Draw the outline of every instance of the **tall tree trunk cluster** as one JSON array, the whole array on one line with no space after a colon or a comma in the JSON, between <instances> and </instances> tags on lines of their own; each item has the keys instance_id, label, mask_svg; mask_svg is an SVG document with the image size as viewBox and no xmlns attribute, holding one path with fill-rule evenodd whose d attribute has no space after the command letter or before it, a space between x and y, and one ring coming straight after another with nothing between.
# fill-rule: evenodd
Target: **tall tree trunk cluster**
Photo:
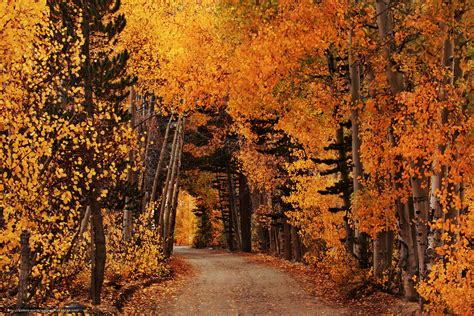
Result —
<instances>
[{"instance_id":1,"label":"tall tree trunk cluster","mask_svg":"<svg viewBox=\"0 0 474 316\"><path fill-rule=\"evenodd\" d=\"M219 202L218 206L221 212L221 218L223 223L226 248L230 250L238 250L248 252L252 252L252 235L251 231L252 225L252 203L250 189L247 182L247 178L243 174L234 172L229 164L225 171L216 174L216 178L214 182L214 187L218 190L219 196Z\"/></svg>"},{"instance_id":2,"label":"tall tree trunk cluster","mask_svg":"<svg viewBox=\"0 0 474 316\"><path fill-rule=\"evenodd\" d=\"M159 230L163 249L165 257L169 257L172 253L174 240L174 232L176 217L176 211L178 203L179 183L181 160L184 142L185 128L185 118L171 115L169 118L159 117L154 113L154 96L145 98L138 95L133 101L131 97L130 113L132 117L133 126L137 129L137 133L142 136L143 141L140 145L144 150L141 159L143 165L138 175L135 170L130 170L128 177L129 185L136 188L138 194L127 196L124 211L123 229L124 233L124 242L128 242L133 230L131 216L132 208L138 213L146 213L148 218L148 224ZM137 161L133 160L134 153L131 153L132 165L136 165ZM135 103L142 104L137 112Z\"/></svg>"},{"instance_id":3,"label":"tall tree trunk cluster","mask_svg":"<svg viewBox=\"0 0 474 316\"><path fill-rule=\"evenodd\" d=\"M397 215L398 225L398 235L396 240L393 231L382 231L371 240L368 236L361 232L357 220L351 226L346 224L346 246L349 252L357 258L362 268L372 266L375 277L381 279L385 273L389 273L392 264L394 248L399 247L399 267L401 272L402 290L407 300L418 300L414 279L427 277L436 256L435 249L443 244L441 237L444 231L433 224L437 221L456 223L461 208L454 206L453 197L457 196L462 201L460 189L463 183L454 185L447 178L450 167L439 163L437 157L442 157L449 146L449 142L438 147L433 165L429 166L423 159L408 161L399 154L393 162L395 167L391 176L392 188L395 193L395 204L393 208ZM356 196L364 192L364 168L361 155L361 121L360 110L363 103L361 93L361 81L370 77L352 44L353 34L351 30L348 35L349 79L352 107L350 120L352 144L351 143L352 178L351 195ZM392 15L394 9L387 0L376 0L375 4L378 30L380 39L383 44L383 52L386 64L386 77L391 94L394 99L408 89L409 81L399 69L393 57L397 47L393 36L394 30ZM446 36L440 58L440 68L449 70L451 75L446 81L446 85L453 85L460 77L459 61L456 57L456 40L447 29ZM358 209L357 200L348 199L345 191L340 190L345 205L341 209L347 209L353 212ZM399 144L393 121L388 131L388 141L395 149ZM442 125L456 118L445 107L441 112L439 119ZM448 211L443 211L440 192L444 192L448 200L444 202ZM336 132L336 138L339 144L344 137L340 127ZM410 168L412 175L408 182L403 175L407 172L404 168ZM349 175L347 171L340 173L342 181L347 181ZM340 160L345 158L340 151ZM331 193L320 191L321 195ZM400 192L406 192L406 196L402 196ZM433 176L428 176L431 172L435 171ZM456 240L454 235L450 242Z\"/></svg>"},{"instance_id":4,"label":"tall tree trunk cluster","mask_svg":"<svg viewBox=\"0 0 474 316\"><path fill-rule=\"evenodd\" d=\"M293 260L299 262L303 260L304 248L300 236L298 232L298 228L290 224L286 216L273 216L271 219L267 235L263 235L263 238L268 238L269 247L270 253L278 257L283 258L286 260Z\"/></svg>"},{"instance_id":5,"label":"tall tree trunk cluster","mask_svg":"<svg viewBox=\"0 0 474 316\"><path fill-rule=\"evenodd\" d=\"M176 212L178 200L179 186L179 172L184 139L185 118L179 118L177 122L173 139L173 144L166 178L170 180L165 183L163 190L160 207L160 216L159 227L163 241L164 254L168 258L171 254L173 249L174 237L174 232L176 220Z\"/></svg>"},{"instance_id":6,"label":"tall tree trunk cluster","mask_svg":"<svg viewBox=\"0 0 474 316\"><path fill-rule=\"evenodd\" d=\"M273 214L269 215L266 223L257 222L252 216L261 207L273 208L270 194L259 192L252 192L245 174L233 172L230 166L224 172L216 174L215 186L219 193L219 207L222 213L221 218L223 222L226 245L226 249L248 252L252 251L252 245L257 245L258 250L269 253L287 260L292 260L301 261L303 256L303 246L297 228L291 225L284 214L277 215Z\"/></svg>"}]
</instances>

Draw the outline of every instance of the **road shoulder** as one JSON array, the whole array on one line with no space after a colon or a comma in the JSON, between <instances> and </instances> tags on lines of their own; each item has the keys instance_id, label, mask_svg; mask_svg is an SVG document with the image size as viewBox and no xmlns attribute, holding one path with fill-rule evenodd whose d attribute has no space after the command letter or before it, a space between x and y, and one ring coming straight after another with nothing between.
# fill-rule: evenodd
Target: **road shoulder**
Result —
<instances>
[{"instance_id":1,"label":"road shoulder","mask_svg":"<svg viewBox=\"0 0 474 316\"><path fill-rule=\"evenodd\" d=\"M266 254L258 253L247 253L239 252L237 254L252 262L266 265L286 272L299 282L306 291L311 295L323 301L325 304L339 308L344 308L350 305L350 314L383 314L406 315L416 314L419 308L417 303L410 302L406 302L395 296L387 293L382 292L372 287L368 287L363 293L356 298L348 298L346 293L327 275L319 272L305 264L289 261Z\"/></svg>"}]
</instances>

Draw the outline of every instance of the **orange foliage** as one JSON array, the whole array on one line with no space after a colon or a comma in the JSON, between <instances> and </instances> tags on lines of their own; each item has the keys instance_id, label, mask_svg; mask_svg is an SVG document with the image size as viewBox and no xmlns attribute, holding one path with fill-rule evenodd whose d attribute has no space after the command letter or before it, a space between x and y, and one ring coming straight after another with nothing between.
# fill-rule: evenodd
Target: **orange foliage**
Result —
<instances>
[{"instance_id":1,"label":"orange foliage","mask_svg":"<svg viewBox=\"0 0 474 316\"><path fill-rule=\"evenodd\" d=\"M260 206L256 213L268 215L280 208L271 203L285 185L290 194L282 199L292 208L286 214L309 248L308 261L327 272L340 282L348 279L355 284L367 279L369 271L361 271L344 247L345 211L349 216L351 227L374 238L382 231L402 231L395 206L410 202L416 208L424 201L428 207L426 220L414 211L415 219L408 219L414 230L425 227L430 238L438 234L442 237L426 267L416 267L428 273L417 277L417 291L426 302L425 308L432 312L472 313L474 256L472 251L474 168L472 97L473 85L472 6L466 1L417 0L391 3L386 12L376 12L384 1L323 0L319 1L168 1L124 0L122 10L128 22L118 42L106 49L114 51L126 48L132 53L127 73L138 76L137 90L141 93L153 93L159 98L155 108L159 114L179 113L189 117L189 130L195 132L210 121L205 111L227 115L226 127L209 126L212 138L206 146L185 145L185 150L198 157L223 146L229 133L237 135L235 158L254 192L264 192L269 203ZM136 133L118 117L120 109L112 109L103 102L97 102L97 113L78 124L48 110L49 101L58 99L61 90L71 89L67 106L82 115L81 101L85 93L80 85L63 88L63 79L78 75L83 61L81 35L71 44L65 31L48 22L44 2L18 0L0 4L0 163L0 209L2 213L0 265L2 289L17 283L16 267L19 257L19 235L24 228L33 231L31 245L43 252L42 263L33 267L33 277L39 278L43 295L51 290L61 275L75 274L86 255L84 246L79 246L75 260L67 266L58 264L72 246L75 231L85 202L80 197L96 182L118 183L125 180L128 171L133 168L128 161L129 151L139 152ZM351 209L334 214L330 209L343 206L338 196L317 193L339 181L339 175L322 176L326 168L314 163L314 159L337 159L335 154L324 149L333 142L338 124L350 121L361 128L356 135L363 145L351 155L360 156L364 174L357 181L362 187L350 197ZM151 275L162 268L156 232L144 224L149 219L139 218L135 226L144 246L122 249L120 231L113 227L114 218L109 218L110 248L115 249L110 270L130 276ZM176 241L188 244L197 227L192 211L202 202L210 214L216 240L218 230L216 216L217 193L210 187L211 177L208 173L190 172L187 177L189 194L181 190L178 211ZM271 122L274 133L262 142L252 126L257 120ZM294 145L283 154L270 153L270 147L285 137ZM86 164L76 150L83 147L93 150L94 168ZM391 29L386 37L381 24L387 12ZM350 76L356 67L359 71L360 88ZM106 200L112 194L104 187L98 199ZM411 252L423 251L424 243L415 243ZM111 131L107 129L107 121L118 123ZM426 195L413 198L416 189ZM190 194L202 197L198 204ZM437 219L429 212L438 208ZM63 42L55 42L55 36L62 37Z\"/></svg>"},{"instance_id":2,"label":"orange foliage","mask_svg":"<svg viewBox=\"0 0 474 316\"><path fill-rule=\"evenodd\" d=\"M197 229L197 222L196 217L193 212L196 208L196 203L195 199L185 191L179 191L179 200L177 209L176 220L175 241L177 245L185 245L189 246L191 245Z\"/></svg>"}]
</instances>

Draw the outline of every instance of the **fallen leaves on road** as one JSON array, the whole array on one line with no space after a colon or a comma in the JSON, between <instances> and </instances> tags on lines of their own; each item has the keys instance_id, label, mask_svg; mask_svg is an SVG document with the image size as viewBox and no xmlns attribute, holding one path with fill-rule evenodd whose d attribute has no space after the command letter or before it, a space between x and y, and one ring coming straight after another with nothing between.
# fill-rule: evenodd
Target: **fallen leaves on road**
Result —
<instances>
[{"instance_id":1,"label":"fallen leaves on road","mask_svg":"<svg viewBox=\"0 0 474 316\"><path fill-rule=\"evenodd\" d=\"M246 257L249 261L268 265L287 272L291 274L309 293L322 300L327 304L333 306L350 309L351 314L414 314L418 309L418 304L410 302L405 302L390 294L381 292L374 288L367 289L362 296L356 299L349 299L344 291L332 281L328 275L317 271L302 263L292 262L266 254L260 254L238 253L240 255Z\"/></svg>"},{"instance_id":2,"label":"fallen leaves on road","mask_svg":"<svg viewBox=\"0 0 474 316\"><path fill-rule=\"evenodd\" d=\"M178 257L172 257L170 264L173 272L170 278L161 282L153 284L147 287L135 291L127 300L121 312L128 314L142 313L159 312L160 310L161 303L164 299L169 300L176 299L179 292L191 277L195 275L195 270L187 263L182 259Z\"/></svg>"}]
</instances>

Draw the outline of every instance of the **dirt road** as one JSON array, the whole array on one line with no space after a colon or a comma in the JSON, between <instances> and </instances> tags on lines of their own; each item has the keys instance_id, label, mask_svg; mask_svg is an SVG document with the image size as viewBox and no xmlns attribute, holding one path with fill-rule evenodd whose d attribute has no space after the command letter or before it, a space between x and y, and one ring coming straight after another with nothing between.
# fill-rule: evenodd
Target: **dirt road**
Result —
<instances>
[{"instance_id":1,"label":"dirt road","mask_svg":"<svg viewBox=\"0 0 474 316\"><path fill-rule=\"evenodd\" d=\"M176 247L175 254L181 256L196 268L197 274L181 291L176 297L163 304L159 308L159 313L167 315L336 315L345 314L344 311L329 307L316 298L309 295L304 290L295 280L285 273L267 266L252 263L241 256L209 250L198 250L185 247Z\"/></svg>"}]
</instances>

